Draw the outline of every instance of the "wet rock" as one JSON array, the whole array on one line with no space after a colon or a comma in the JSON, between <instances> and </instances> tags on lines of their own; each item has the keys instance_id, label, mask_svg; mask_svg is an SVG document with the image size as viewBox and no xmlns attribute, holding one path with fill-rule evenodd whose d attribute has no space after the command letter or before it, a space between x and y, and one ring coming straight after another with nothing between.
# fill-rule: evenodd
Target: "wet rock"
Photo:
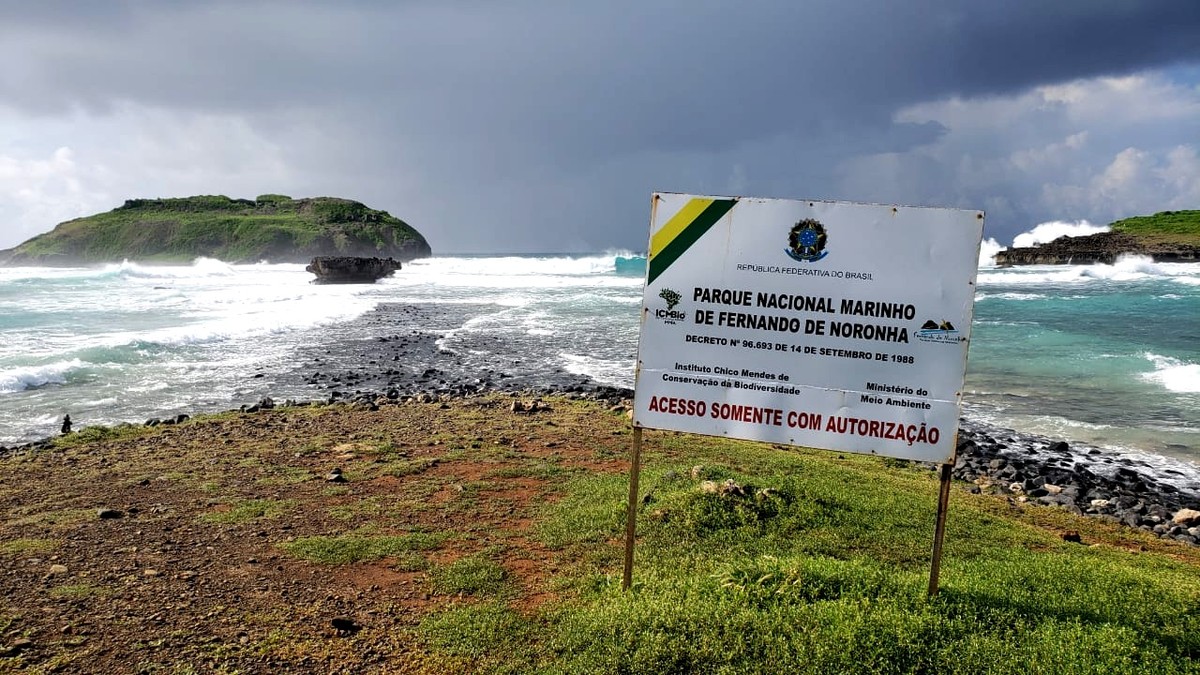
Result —
<instances>
[{"instance_id":1,"label":"wet rock","mask_svg":"<svg viewBox=\"0 0 1200 675\"><path fill-rule=\"evenodd\" d=\"M314 257L305 269L317 277L311 283L324 284L361 283L373 283L380 279L391 275L401 268L401 263L391 258L386 259L371 257Z\"/></svg>"},{"instance_id":2,"label":"wet rock","mask_svg":"<svg viewBox=\"0 0 1200 675\"><path fill-rule=\"evenodd\" d=\"M981 492L991 485L1003 486L1020 501L1028 500L1042 506L1051 506L1077 513L1121 523L1171 539L1184 535L1195 538L1186 528L1194 526L1173 522L1173 515L1184 509L1200 510L1200 492L1195 485L1169 484L1163 478L1169 475L1181 476L1129 458L1108 455L1095 448L1072 448L1059 442L988 427L963 419L959 437L959 452L953 472L954 478L975 483ZM1183 528L1172 533L1171 526Z\"/></svg>"}]
</instances>

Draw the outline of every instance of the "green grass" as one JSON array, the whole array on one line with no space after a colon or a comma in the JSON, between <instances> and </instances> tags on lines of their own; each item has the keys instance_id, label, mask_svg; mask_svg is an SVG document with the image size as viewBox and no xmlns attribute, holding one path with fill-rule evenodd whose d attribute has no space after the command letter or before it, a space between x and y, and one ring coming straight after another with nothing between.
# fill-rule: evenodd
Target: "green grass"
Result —
<instances>
[{"instance_id":1,"label":"green grass","mask_svg":"<svg viewBox=\"0 0 1200 675\"><path fill-rule=\"evenodd\" d=\"M53 440L55 447L59 449L68 449L99 441L112 441L128 439L158 432L159 428L145 427L137 425L119 425L114 427L96 426L91 426L83 428L73 433L56 437Z\"/></svg>"},{"instance_id":2,"label":"green grass","mask_svg":"<svg viewBox=\"0 0 1200 675\"><path fill-rule=\"evenodd\" d=\"M280 545L284 551L295 557L323 564L338 565L370 560L374 560L416 551L435 549L445 539L445 535L428 533L413 533L391 536L371 536L353 533L339 536L317 536L303 537Z\"/></svg>"},{"instance_id":3,"label":"green grass","mask_svg":"<svg viewBox=\"0 0 1200 675\"><path fill-rule=\"evenodd\" d=\"M269 470L272 475L257 479L256 483L263 486L269 486L292 485L302 483L313 479L317 477L306 468L288 465L278 465L270 468Z\"/></svg>"},{"instance_id":4,"label":"green grass","mask_svg":"<svg viewBox=\"0 0 1200 675\"><path fill-rule=\"evenodd\" d=\"M501 591L507 578L507 573L501 565L490 559L479 556L471 556L433 569L430 576L433 589L438 593L445 594L491 595Z\"/></svg>"},{"instance_id":5,"label":"green grass","mask_svg":"<svg viewBox=\"0 0 1200 675\"><path fill-rule=\"evenodd\" d=\"M446 664L445 672L471 672L524 673L533 670L534 648L531 644L536 636L536 626L526 618L497 601L460 607L431 616L421 623L418 634L433 648L460 661Z\"/></svg>"},{"instance_id":6,"label":"green grass","mask_svg":"<svg viewBox=\"0 0 1200 675\"><path fill-rule=\"evenodd\" d=\"M108 596L112 593L111 589L87 584L75 584L71 585L57 586L49 589L49 596L58 598L83 598Z\"/></svg>"},{"instance_id":7,"label":"green grass","mask_svg":"<svg viewBox=\"0 0 1200 675\"><path fill-rule=\"evenodd\" d=\"M1182 211L1167 211L1148 216L1137 216L1113 222L1111 226L1112 231L1182 243L1200 244L1200 210L1186 210Z\"/></svg>"},{"instance_id":8,"label":"green grass","mask_svg":"<svg viewBox=\"0 0 1200 675\"><path fill-rule=\"evenodd\" d=\"M6 524L15 527L21 527L33 525L42 525L54 527L63 526L70 526L89 521L96 517L96 509L58 509L34 513L20 517L14 517L18 514L14 514Z\"/></svg>"},{"instance_id":9,"label":"green grass","mask_svg":"<svg viewBox=\"0 0 1200 675\"><path fill-rule=\"evenodd\" d=\"M267 519L277 517L293 506L293 502L286 500L258 499L239 501L229 505L227 509L202 514L198 519L202 522L216 524L241 524L260 519Z\"/></svg>"},{"instance_id":10,"label":"green grass","mask_svg":"<svg viewBox=\"0 0 1200 675\"><path fill-rule=\"evenodd\" d=\"M344 521L361 520L367 519L387 513L389 509L381 497L371 497L364 499L358 499L342 504L335 505L328 508L329 515L336 519Z\"/></svg>"},{"instance_id":11,"label":"green grass","mask_svg":"<svg viewBox=\"0 0 1200 675\"><path fill-rule=\"evenodd\" d=\"M956 489L952 497L939 597L926 598L937 483L935 474L922 466L820 452L776 450L759 444L658 434L649 442L641 492L654 491L639 511L633 591L620 589L620 550L628 478L616 474L575 477L563 498L546 507L536 531L541 542L555 549L570 570L550 583L562 597L532 613L517 612L497 600L438 613L422 622L421 633L434 649L480 672L733 673L1200 673L1200 577L1195 566L1164 555L1070 544L1026 518L1012 519L991 498ZM743 492L724 496L703 492L688 473L698 463L702 480L735 481ZM1028 506L1036 519L1082 526L1064 511ZM488 650L500 646L515 658L489 660Z\"/></svg>"},{"instance_id":12,"label":"green grass","mask_svg":"<svg viewBox=\"0 0 1200 675\"><path fill-rule=\"evenodd\" d=\"M55 550L59 546L59 542L55 540L32 538L20 538L7 541L0 542L0 555L8 556L41 554Z\"/></svg>"}]
</instances>

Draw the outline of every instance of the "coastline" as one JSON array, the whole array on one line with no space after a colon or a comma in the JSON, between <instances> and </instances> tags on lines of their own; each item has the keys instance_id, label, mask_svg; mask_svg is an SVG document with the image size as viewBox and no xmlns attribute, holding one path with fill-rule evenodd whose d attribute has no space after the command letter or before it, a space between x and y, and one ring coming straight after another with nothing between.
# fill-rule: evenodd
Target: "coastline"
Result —
<instances>
[{"instance_id":1,"label":"coastline","mask_svg":"<svg viewBox=\"0 0 1200 675\"><path fill-rule=\"evenodd\" d=\"M278 392L252 398L239 409L245 413L286 405L328 405L346 402L371 408L399 402L459 399L494 393L577 396L629 408L633 391L600 383L584 375L570 373L528 353L537 344L511 345L483 335L473 336L464 348L446 349L443 338L463 324L469 305L384 303L359 318L322 329L322 341L298 349L290 370L269 376L249 374L253 390ZM991 425L961 418L955 478L975 483L974 491L1003 494L1015 502L1059 507L1078 514L1109 520L1193 545L1200 542L1200 530L1171 523L1172 516L1183 508L1200 509L1200 470L1165 460L1158 463ZM221 409L161 411L145 425L170 424L195 414L220 413ZM0 460L50 447L50 439L0 448ZM77 430L87 425L86 420L76 420Z\"/></svg>"}]
</instances>

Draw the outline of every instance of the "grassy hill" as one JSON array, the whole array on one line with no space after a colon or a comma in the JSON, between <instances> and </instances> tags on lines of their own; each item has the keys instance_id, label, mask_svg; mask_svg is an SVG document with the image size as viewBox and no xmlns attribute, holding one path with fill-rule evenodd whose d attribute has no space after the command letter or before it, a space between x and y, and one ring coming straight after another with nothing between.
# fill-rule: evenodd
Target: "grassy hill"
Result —
<instances>
[{"instance_id":1,"label":"grassy hill","mask_svg":"<svg viewBox=\"0 0 1200 675\"><path fill-rule=\"evenodd\" d=\"M132 260L182 263L203 255L231 262L306 262L317 254L392 257L404 260L430 255L430 247L422 235L402 220L354 201L328 197L295 199L282 195L264 194L253 200L229 198L223 195L157 199L131 199L112 211L68 221L7 251L0 251L0 263L15 265L69 265Z\"/></svg>"},{"instance_id":2,"label":"grassy hill","mask_svg":"<svg viewBox=\"0 0 1200 675\"><path fill-rule=\"evenodd\" d=\"M1200 210L1185 210L1181 211L1166 211L1147 216L1137 216L1116 221L1111 224L1112 231L1136 236L1156 242L1188 244L1200 244Z\"/></svg>"}]
</instances>

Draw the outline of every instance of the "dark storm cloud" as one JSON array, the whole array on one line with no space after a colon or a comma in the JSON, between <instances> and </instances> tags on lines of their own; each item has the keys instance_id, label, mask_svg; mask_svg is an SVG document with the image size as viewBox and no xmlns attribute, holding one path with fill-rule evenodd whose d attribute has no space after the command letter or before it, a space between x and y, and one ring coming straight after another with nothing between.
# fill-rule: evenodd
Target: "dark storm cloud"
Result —
<instances>
[{"instance_id":1,"label":"dark storm cloud","mask_svg":"<svg viewBox=\"0 0 1200 675\"><path fill-rule=\"evenodd\" d=\"M815 2L576 2L144 3L6 3L0 27L0 103L33 116L80 110L104 116L123 103L244 116L267 137L283 112L306 111L327 133L311 147L292 151L318 192L346 190L435 228L434 245L462 250L468 235L482 247L640 245L644 239L646 195L653 189L870 199L876 194L837 194L832 166L858 155L897 152L932 141L943 131L937 123L896 124L892 116L904 105L943 97L1005 94L1044 83L1200 61L1200 3L1188 0L828 1ZM419 173L399 187L392 175Z\"/></svg>"}]
</instances>

